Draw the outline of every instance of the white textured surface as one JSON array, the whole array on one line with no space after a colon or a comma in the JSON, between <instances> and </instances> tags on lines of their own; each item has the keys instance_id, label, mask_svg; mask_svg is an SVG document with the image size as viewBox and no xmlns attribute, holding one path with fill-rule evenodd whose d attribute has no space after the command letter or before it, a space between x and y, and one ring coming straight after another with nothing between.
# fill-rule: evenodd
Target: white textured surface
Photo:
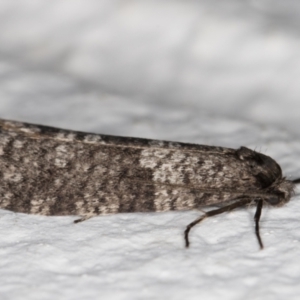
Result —
<instances>
[{"instance_id":1,"label":"white textured surface","mask_svg":"<svg viewBox=\"0 0 300 300\"><path fill-rule=\"evenodd\" d=\"M294 178L300 175L299 111L300 107L300 59L299 26L300 6L298 1L261 0L191 1L120 1L106 0L8 1L0 0L0 117L86 131L218 145L235 148L244 145L270 155L280 163L286 176ZM264 210L261 225L261 232L266 249L259 252L253 229L253 209L236 211L207 220L191 232L191 248L187 250L183 248L183 231L186 225L202 213L197 211L144 214L123 214L99 217L74 225L74 217L47 217L23 215L1 210L0 215L0 299L252 299L300 299L300 267L298 262L300 250L300 210L299 197L295 196L284 208Z\"/></svg>"}]
</instances>

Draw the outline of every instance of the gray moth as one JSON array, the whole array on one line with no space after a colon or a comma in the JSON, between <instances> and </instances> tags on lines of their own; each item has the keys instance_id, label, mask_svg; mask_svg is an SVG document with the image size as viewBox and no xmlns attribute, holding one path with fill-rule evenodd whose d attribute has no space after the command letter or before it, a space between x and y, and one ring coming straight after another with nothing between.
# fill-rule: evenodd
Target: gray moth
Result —
<instances>
[{"instance_id":1,"label":"gray moth","mask_svg":"<svg viewBox=\"0 0 300 300\"><path fill-rule=\"evenodd\" d=\"M298 180L291 181L284 178L280 166L270 157L244 147L238 149L136 138L93 134L4 120L0 120L0 208L22 213L52 216L75 215L81 216L76 223L98 215L139 212L160 212L198 209L207 206L215 206L219 208L208 211L186 227L185 234L185 245L189 247L189 230L205 218L238 208L253 204L257 206L255 217L255 231L261 249L263 245L259 233L259 221L263 204L274 206L281 206L289 201L294 192L294 187Z\"/></svg>"}]
</instances>

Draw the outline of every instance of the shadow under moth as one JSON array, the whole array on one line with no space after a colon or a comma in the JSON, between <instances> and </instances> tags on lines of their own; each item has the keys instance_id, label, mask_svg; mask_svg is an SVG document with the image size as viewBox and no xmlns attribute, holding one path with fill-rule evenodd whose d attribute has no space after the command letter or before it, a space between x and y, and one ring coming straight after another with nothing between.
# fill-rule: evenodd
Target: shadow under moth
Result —
<instances>
[{"instance_id":1,"label":"shadow under moth","mask_svg":"<svg viewBox=\"0 0 300 300\"><path fill-rule=\"evenodd\" d=\"M135 138L84 133L11 121L0 120L0 208L23 213L53 216L76 215L80 216L76 223L98 215L135 212L157 212L198 209L207 206L215 206L216 208L205 213L187 226L184 234L186 247L189 247L189 232L192 227L206 218L253 204L257 206L254 218L256 235L261 249L263 245L259 233L259 221L263 205L280 206L289 201L294 192L294 186L299 180L290 181L284 178L280 167L272 158L244 147L237 149Z\"/></svg>"}]
</instances>

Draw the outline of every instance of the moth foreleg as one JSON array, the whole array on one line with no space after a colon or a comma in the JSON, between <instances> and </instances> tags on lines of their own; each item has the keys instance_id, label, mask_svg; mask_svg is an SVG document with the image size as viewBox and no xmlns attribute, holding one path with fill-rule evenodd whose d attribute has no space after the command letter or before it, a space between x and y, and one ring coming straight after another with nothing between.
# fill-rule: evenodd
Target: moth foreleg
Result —
<instances>
[{"instance_id":1,"label":"moth foreleg","mask_svg":"<svg viewBox=\"0 0 300 300\"><path fill-rule=\"evenodd\" d=\"M246 198L248 199L243 199L229 205L222 207L221 208L206 212L205 214L191 223L187 226L185 232L184 230L185 245L188 249L190 243L189 242L189 233L192 227L199 223L206 218L220 214L224 212L227 212L239 207L241 207L247 204L252 202L252 199Z\"/></svg>"},{"instance_id":2,"label":"moth foreleg","mask_svg":"<svg viewBox=\"0 0 300 300\"><path fill-rule=\"evenodd\" d=\"M263 244L260 236L259 229L259 222L263 205L263 200L258 200L257 203L257 207L256 212L254 217L255 223L255 231L257 238L259 244L261 249L263 249Z\"/></svg>"}]
</instances>

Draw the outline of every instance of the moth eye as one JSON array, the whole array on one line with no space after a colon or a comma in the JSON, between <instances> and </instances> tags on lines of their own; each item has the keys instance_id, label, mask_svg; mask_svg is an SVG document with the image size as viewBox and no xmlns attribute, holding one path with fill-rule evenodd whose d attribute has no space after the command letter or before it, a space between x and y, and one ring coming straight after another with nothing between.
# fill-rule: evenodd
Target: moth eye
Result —
<instances>
[{"instance_id":1,"label":"moth eye","mask_svg":"<svg viewBox=\"0 0 300 300\"><path fill-rule=\"evenodd\" d=\"M271 196L267 199L266 200L269 204L274 205L276 205L280 203L280 197L278 196L272 195L274 196Z\"/></svg>"}]
</instances>

